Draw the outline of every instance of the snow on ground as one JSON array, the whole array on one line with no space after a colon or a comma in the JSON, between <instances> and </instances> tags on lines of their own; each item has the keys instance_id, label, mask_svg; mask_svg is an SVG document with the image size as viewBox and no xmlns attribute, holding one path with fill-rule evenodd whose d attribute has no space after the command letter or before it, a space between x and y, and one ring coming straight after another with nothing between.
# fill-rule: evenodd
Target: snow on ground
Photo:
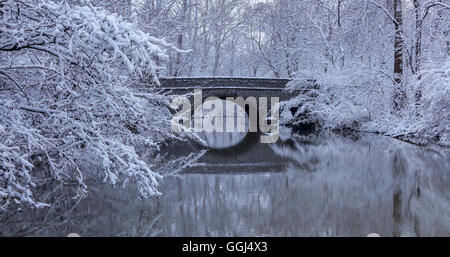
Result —
<instances>
[{"instance_id":1,"label":"snow on ground","mask_svg":"<svg viewBox=\"0 0 450 257\"><path fill-rule=\"evenodd\" d=\"M409 77L404 86L407 97L407 105L400 111L394 111L392 101L394 87L391 79L383 73L376 71L370 71L358 69L350 69L318 74L305 74L305 78L311 77L316 79L316 83L302 79L296 79L290 83L287 90L297 95L292 99L283 103L283 110L281 114L282 124L294 124L313 122L326 129L353 129L370 132L374 132L401 138L417 143L424 144L431 141L446 146L450 145L450 59L443 63L430 63L425 66L420 74ZM298 107L295 113L290 112L292 107ZM421 92L421 97L417 100L417 92Z\"/></svg>"}]
</instances>

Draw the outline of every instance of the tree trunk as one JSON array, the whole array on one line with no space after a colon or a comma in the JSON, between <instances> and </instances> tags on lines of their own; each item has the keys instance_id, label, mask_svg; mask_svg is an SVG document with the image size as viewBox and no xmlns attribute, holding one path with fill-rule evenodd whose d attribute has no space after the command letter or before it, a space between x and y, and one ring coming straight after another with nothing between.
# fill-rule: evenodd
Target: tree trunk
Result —
<instances>
[{"instance_id":1,"label":"tree trunk","mask_svg":"<svg viewBox=\"0 0 450 257\"><path fill-rule=\"evenodd\" d=\"M220 47L221 46L217 45L215 47L215 55L213 67L213 76L216 76L217 74L220 58Z\"/></svg>"},{"instance_id":2,"label":"tree trunk","mask_svg":"<svg viewBox=\"0 0 450 257\"><path fill-rule=\"evenodd\" d=\"M174 77L178 77L180 75L181 69L181 53L177 52L176 57L176 61L175 68ZM178 46L181 50L182 46L183 40L183 35L180 33L178 36Z\"/></svg>"},{"instance_id":3,"label":"tree trunk","mask_svg":"<svg viewBox=\"0 0 450 257\"><path fill-rule=\"evenodd\" d=\"M286 68L288 77L291 78L293 77L292 70L290 64L290 56L288 51L286 49L285 54Z\"/></svg>"},{"instance_id":4,"label":"tree trunk","mask_svg":"<svg viewBox=\"0 0 450 257\"><path fill-rule=\"evenodd\" d=\"M180 22L181 24L179 29L180 29L177 42L178 44L178 48L181 49L182 49L183 45L183 40L184 26L187 8L187 0L184 0L183 2L182 13L180 18ZM179 52L177 52L176 57L176 61L175 68L174 77L178 77L180 75L181 71L181 53Z\"/></svg>"},{"instance_id":5,"label":"tree trunk","mask_svg":"<svg viewBox=\"0 0 450 257\"><path fill-rule=\"evenodd\" d=\"M416 24L415 45L415 68L414 70L416 74L420 71L421 59L421 51L422 31L422 18L420 14L420 1L418 0L414 0L415 16L416 20Z\"/></svg>"},{"instance_id":6,"label":"tree trunk","mask_svg":"<svg viewBox=\"0 0 450 257\"><path fill-rule=\"evenodd\" d=\"M416 23L415 46L415 64L414 73L417 74L420 72L421 60L421 50L422 32L422 28L423 22L420 10L420 4L419 0L414 0L414 6ZM420 104L420 101L422 97L422 91L420 87L419 85L419 87L415 93L415 97L416 115L418 115L417 109ZM420 81L421 77L420 73L418 78Z\"/></svg>"},{"instance_id":7,"label":"tree trunk","mask_svg":"<svg viewBox=\"0 0 450 257\"><path fill-rule=\"evenodd\" d=\"M208 68L208 61L210 46L209 34L205 26L203 26L202 30L203 38L204 36L203 45L203 50L200 68L200 71L202 74L206 72ZM207 1L206 0L204 9L202 13L205 17L207 15L209 16L210 9L209 6L209 1Z\"/></svg>"},{"instance_id":8,"label":"tree trunk","mask_svg":"<svg viewBox=\"0 0 450 257\"><path fill-rule=\"evenodd\" d=\"M402 85L403 69L403 43L404 45L402 34L402 11L401 0L394 0L393 4L395 24L394 52L394 75L395 89L393 103L393 107L395 111L403 109L405 105L406 101L406 94L404 90Z\"/></svg>"},{"instance_id":9,"label":"tree trunk","mask_svg":"<svg viewBox=\"0 0 450 257\"><path fill-rule=\"evenodd\" d=\"M235 48L235 40L233 37L232 42L231 51L230 56L231 54L230 59L229 75L232 76L234 75L235 63L234 64L235 60L236 51Z\"/></svg>"},{"instance_id":10,"label":"tree trunk","mask_svg":"<svg viewBox=\"0 0 450 257\"><path fill-rule=\"evenodd\" d=\"M342 17L341 10L342 0L338 0L337 11L337 33L338 39L339 45L338 43L339 51L339 64L341 68L343 68L345 64L345 54L343 46L343 37L342 24L341 19L342 21L341 15Z\"/></svg>"}]
</instances>

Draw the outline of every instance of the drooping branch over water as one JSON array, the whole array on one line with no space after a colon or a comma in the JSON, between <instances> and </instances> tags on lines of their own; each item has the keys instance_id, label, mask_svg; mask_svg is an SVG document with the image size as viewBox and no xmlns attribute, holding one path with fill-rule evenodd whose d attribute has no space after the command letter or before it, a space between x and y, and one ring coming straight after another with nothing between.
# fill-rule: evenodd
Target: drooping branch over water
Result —
<instances>
[{"instance_id":1,"label":"drooping branch over water","mask_svg":"<svg viewBox=\"0 0 450 257\"><path fill-rule=\"evenodd\" d=\"M39 181L37 175L43 172L46 179L50 178L62 184L77 184L76 196L84 196L87 192L85 178L90 171L89 165L97 165L103 173L103 181L115 185L120 183L135 182L142 196L146 197L158 195L158 182L161 177L144 162L136 152L134 145L142 144L157 148L158 142L172 136L167 128L170 113L163 102L166 98L151 92L142 97L137 97L127 85L141 79L158 83L156 75L159 68L157 62L166 58L166 49L173 46L137 29L136 21L130 21L87 2L84 7L47 1L9 0L1 2L0 9L0 193L0 209L4 210L11 204L25 204L37 207L45 206L40 196L32 194Z\"/></svg>"}]
</instances>

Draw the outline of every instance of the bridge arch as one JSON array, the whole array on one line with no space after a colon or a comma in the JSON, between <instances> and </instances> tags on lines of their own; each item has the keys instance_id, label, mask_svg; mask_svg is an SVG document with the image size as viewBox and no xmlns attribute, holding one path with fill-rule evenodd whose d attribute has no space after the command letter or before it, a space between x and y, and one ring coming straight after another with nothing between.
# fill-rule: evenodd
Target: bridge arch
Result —
<instances>
[{"instance_id":1,"label":"bridge arch","mask_svg":"<svg viewBox=\"0 0 450 257\"><path fill-rule=\"evenodd\" d=\"M272 97L278 97L280 102L288 99L292 96L284 90L290 79L260 78L246 78L224 77L205 77L203 78L161 78L160 81L161 84L159 88L164 92L174 95L188 95L191 103L191 115L193 115L195 107L194 98L194 91L201 88L202 97L200 98L203 104L209 97L215 97L224 100L228 97L236 98L241 97L245 100L249 97L255 97L256 101L256 132L249 132L240 143L241 144L248 144L255 141L254 139L260 135L260 117L259 113L260 101L260 97L267 97L267 109L270 110ZM238 144L227 149L215 149L222 151L230 150L235 151L240 148ZM243 109L249 116L250 107L246 104Z\"/></svg>"}]
</instances>

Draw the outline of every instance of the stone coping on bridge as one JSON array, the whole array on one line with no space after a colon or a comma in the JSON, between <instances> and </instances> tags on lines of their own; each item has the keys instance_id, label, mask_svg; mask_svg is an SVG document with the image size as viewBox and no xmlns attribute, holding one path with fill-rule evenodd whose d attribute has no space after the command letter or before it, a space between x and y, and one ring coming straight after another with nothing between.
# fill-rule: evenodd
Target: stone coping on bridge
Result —
<instances>
[{"instance_id":1,"label":"stone coping on bridge","mask_svg":"<svg viewBox=\"0 0 450 257\"><path fill-rule=\"evenodd\" d=\"M265 80L293 80L290 78L285 78L287 77L282 78L270 77L255 77L235 76L203 76L183 77L177 77L163 76L158 77L161 79L246 79Z\"/></svg>"},{"instance_id":2,"label":"stone coping on bridge","mask_svg":"<svg viewBox=\"0 0 450 257\"><path fill-rule=\"evenodd\" d=\"M159 88L217 88L217 89L221 88L225 89L226 88L244 88L277 89L284 89L290 80L291 79L271 78L264 78L258 77L254 78L250 77L186 77L163 77L159 79L161 84Z\"/></svg>"}]
</instances>

